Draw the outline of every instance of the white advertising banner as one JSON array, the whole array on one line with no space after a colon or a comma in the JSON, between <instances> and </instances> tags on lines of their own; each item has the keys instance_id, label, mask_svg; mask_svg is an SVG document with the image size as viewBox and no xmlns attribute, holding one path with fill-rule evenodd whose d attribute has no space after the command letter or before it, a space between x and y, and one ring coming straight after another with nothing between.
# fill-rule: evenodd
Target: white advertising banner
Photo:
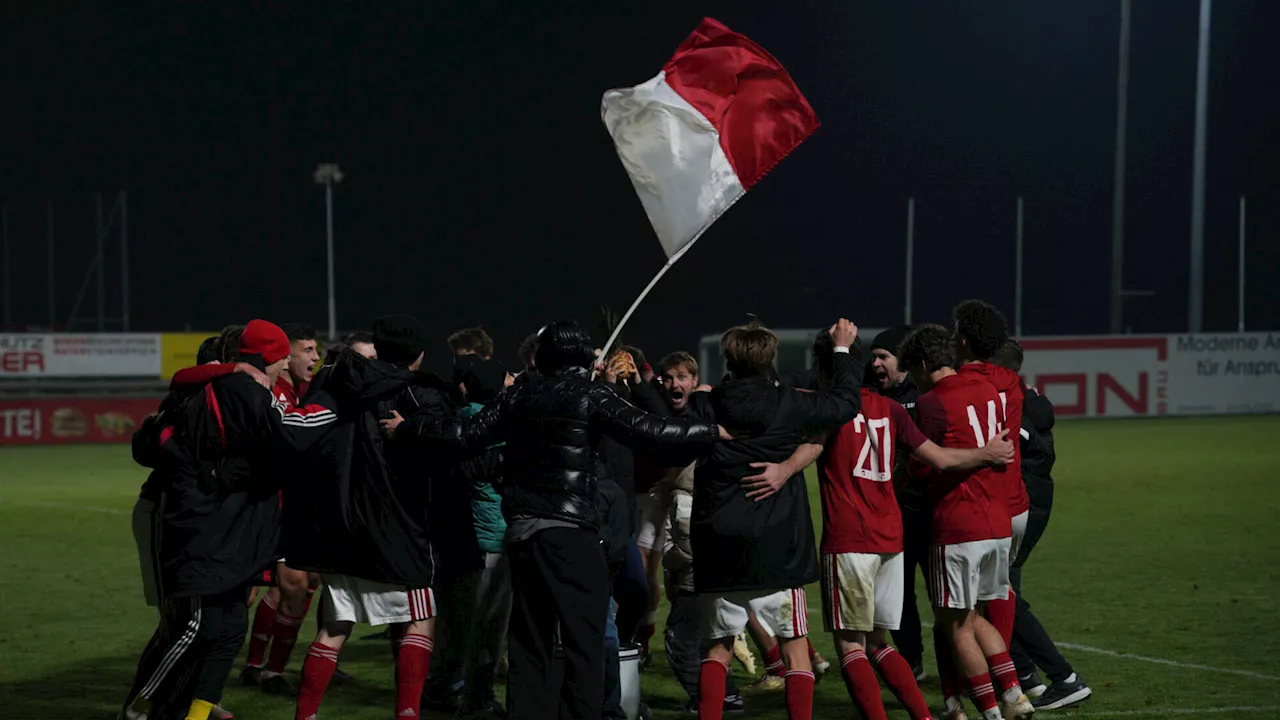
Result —
<instances>
[{"instance_id":1,"label":"white advertising banner","mask_svg":"<svg viewBox=\"0 0 1280 720\"><path fill-rule=\"evenodd\" d=\"M1280 333L1207 334L1051 337L1021 338L1025 356L1021 375L1054 402L1059 417L1112 417L1268 413L1280 412Z\"/></svg>"},{"instance_id":2,"label":"white advertising banner","mask_svg":"<svg viewBox=\"0 0 1280 720\"><path fill-rule=\"evenodd\" d=\"M25 378L110 377L159 377L161 370L161 339L159 334L80 334L68 333L46 334L23 333L19 334L0 334L0 379Z\"/></svg>"}]
</instances>

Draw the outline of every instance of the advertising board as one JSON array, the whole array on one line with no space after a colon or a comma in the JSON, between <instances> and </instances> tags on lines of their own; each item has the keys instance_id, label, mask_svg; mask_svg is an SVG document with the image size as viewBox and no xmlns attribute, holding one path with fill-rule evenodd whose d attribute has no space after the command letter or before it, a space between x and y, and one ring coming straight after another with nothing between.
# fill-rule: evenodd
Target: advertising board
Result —
<instances>
[{"instance_id":1,"label":"advertising board","mask_svg":"<svg viewBox=\"0 0 1280 720\"><path fill-rule=\"evenodd\" d=\"M16 334L0 334L0 379L19 378L118 377L159 377L161 368L160 338L158 334L117 333L89 334L65 333L52 334L20 333Z\"/></svg>"},{"instance_id":2,"label":"advertising board","mask_svg":"<svg viewBox=\"0 0 1280 720\"><path fill-rule=\"evenodd\" d=\"M105 398L0 399L0 445L40 445L82 443L118 443L129 442L134 432L146 416L156 411L159 405L159 398Z\"/></svg>"}]
</instances>

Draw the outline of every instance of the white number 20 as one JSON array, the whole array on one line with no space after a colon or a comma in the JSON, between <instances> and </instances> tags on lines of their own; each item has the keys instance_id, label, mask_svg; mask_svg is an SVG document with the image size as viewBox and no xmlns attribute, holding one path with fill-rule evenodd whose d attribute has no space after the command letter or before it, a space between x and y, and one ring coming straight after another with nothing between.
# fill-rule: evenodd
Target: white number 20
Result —
<instances>
[{"instance_id":1,"label":"white number 20","mask_svg":"<svg viewBox=\"0 0 1280 720\"><path fill-rule=\"evenodd\" d=\"M853 474L857 477L878 482L889 482L892 478L892 443L890 439L890 418L878 418L866 420L860 412L855 418L855 427L858 433L863 433L865 424L866 428L865 438Z\"/></svg>"}]
</instances>

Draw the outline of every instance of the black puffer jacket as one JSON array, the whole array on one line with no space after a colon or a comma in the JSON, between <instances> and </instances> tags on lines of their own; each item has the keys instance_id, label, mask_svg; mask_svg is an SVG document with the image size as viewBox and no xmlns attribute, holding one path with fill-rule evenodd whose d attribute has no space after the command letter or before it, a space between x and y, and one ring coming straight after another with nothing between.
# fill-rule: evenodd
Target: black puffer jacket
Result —
<instances>
[{"instance_id":1,"label":"black puffer jacket","mask_svg":"<svg viewBox=\"0 0 1280 720\"><path fill-rule=\"evenodd\" d=\"M709 448L718 436L716 425L689 419L668 419L645 413L619 397L612 385L590 381L584 368L568 368L553 376L535 378L510 388L478 414L464 420L455 418L417 418L405 421L398 430L430 441L481 448L505 441L505 488L503 511L508 521L523 518L539 518L566 521L584 528L598 529L597 447L605 435L629 447L667 455L673 464L686 463Z\"/></svg>"}]
</instances>

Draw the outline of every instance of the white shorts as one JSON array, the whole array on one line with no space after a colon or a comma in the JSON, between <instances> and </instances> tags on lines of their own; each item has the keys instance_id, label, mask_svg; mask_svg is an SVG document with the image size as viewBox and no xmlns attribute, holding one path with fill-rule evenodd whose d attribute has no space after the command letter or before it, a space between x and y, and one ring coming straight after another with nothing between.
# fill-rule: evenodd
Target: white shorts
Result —
<instances>
[{"instance_id":1,"label":"white shorts","mask_svg":"<svg viewBox=\"0 0 1280 720\"><path fill-rule=\"evenodd\" d=\"M131 523L139 560L144 598L148 607L160 607L159 585L156 573L155 552L153 545L154 519L153 515L155 504L149 500L138 498L132 512Z\"/></svg>"},{"instance_id":2,"label":"white shorts","mask_svg":"<svg viewBox=\"0 0 1280 720\"><path fill-rule=\"evenodd\" d=\"M640 493L636 494L637 510L636 543L638 547L644 550L657 550L662 551L667 545L670 527L665 498Z\"/></svg>"},{"instance_id":3,"label":"white shorts","mask_svg":"<svg viewBox=\"0 0 1280 720\"><path fill-rule=\"evenodd\" d=\"M933 545L930 551L928 581L930 598L934 607L972 610L981 602L1006 599L1009 588L1009 552L1011 543L1009 538L1000 538L945 545Z\"/></svg>"},{"instance_id":4,"label":"white shorts","mask_svg":"<svg viewBox=\"0 0 1280 720\"><path fill-rule=\"evenodd\" d=\"M1010 554L1008 559L1010 563L1014 562L1018 556L1019 551L1027 530L1029 514L1029 510L1011 518L1012 530Z\"/></svg>"},{"instance_id":5,"label":"white shorts","mask_svg":"<svg viewBox=\"0 0 1280 720\"><path fill-rule=\"evenodd\" d=\"M885 554L861 553L821 554L824 627L827 631L871 632L876 629L898 630L902 616L905 574L903 552Z\"/></svg>"},{"instance_id":6,"label":"white shorts","mask_svg":"<svg viewBox=\"0 0 1280 720\"><path fill-rule=\"evenodd\" d=\"M807 604L804 588L775 591L741 591L718 595L706 594L699 596L699 608L704 642L733 637L745 631L747 627L749 614L753 614L770 635L786 639L808 636L807 615Z\"/></svg>"},{"instance_id":7,"label":"white shorts","mask_svg":"<svg viewBox=\"0 0 1280 720\"><path fill-rule=\"evenodd\" d=\"M357 622L375 626L431 619L437 615L436 599L431 588L409 588L348 576L326 574L324 578L324 591L327 595L326 620L344 622Z\"/></svg>"}]
</instances>

